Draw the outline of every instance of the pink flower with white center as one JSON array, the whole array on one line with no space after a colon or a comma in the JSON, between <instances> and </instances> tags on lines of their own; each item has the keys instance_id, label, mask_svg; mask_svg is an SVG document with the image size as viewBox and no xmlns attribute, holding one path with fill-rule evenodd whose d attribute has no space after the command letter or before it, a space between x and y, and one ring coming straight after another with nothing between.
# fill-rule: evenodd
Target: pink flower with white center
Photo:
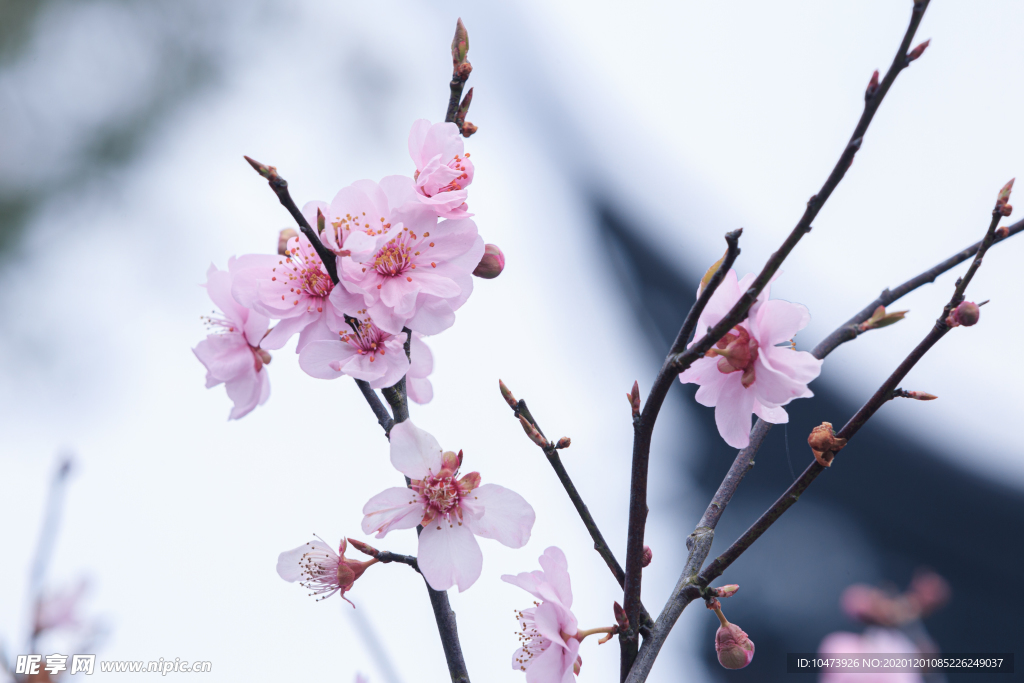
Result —
<instances>
[{"instance_id":1,"label":"pink flower with white center","mask_svg":"<svg viewBox=\"0 0 1024 683\"><path fill-rule=\"evenodd\" d=\"M420 333L413 332L410 350L410 365L406 376L408 398L418 404L425 404L431 402L433 395L432 384L428 378L433 369L433 359L431 351L424 341Z\"/></svg>"},{"instance_id":2,"label":"pink flower with white center","mask_svg":"<svg viewBox=\"0 0 1024 683\"><path fill-rule=\"evenodd\" d=\"M329 338L346 326L343 317L329 303L329 296L335 287L319 256L306 236L300 234L288 240L285 256L249 256L249 267L240 271L234 282L233 295L241 303L269 317L280 320L262 342L263 348L276 349L283 347L294 334L299 333L298 352L313 340Z\"/></svg>"},{"instance_id":3,"label":"pink flower with white center","mask_svg":"<svg viewBox=\"0 0 1024 683\"><path fill-rule=\"evenodd\" d=\"M465 188L473 181L474 167L464 149L463 139L455 123L443 123L431 124L427 119L420 119L413 123L408 142L410 155L416 166L414 180L418 200L432 209L439 216L445 218L463 218L471 216L468 212L466 202L468 192Z\"/></svg>"},{"instance_id":4,"label":"pink flower with white center","mask_svg":"<svg viewBox=\"0 0 1024 683\"><path fill-rule=\"evenodd\" d=\"M582 662L578 655L580 641L577 621L571 610L573 599L565 555L558 547L548 547L539 559L542 570L502 576L503 581L521 587L543 602L516 613L520 626L520 648L513 654L512 669L526 672L527 683L571 683Z\"/></svg>"},{"instance_id":5,"label":"pink flower with white center","mask_svg":"<svg viewBox=\"0 0 1024 683\"><path fill-rule=\"evenodd\" d=\"M310 590L310 595L315 596L318 601L328 598L340 591L341 597L352 604L344 595L368 567L379 561L375 558L365 561L351 560L345 557L348 539L342 538L338 552L334 551L329 545L317 537L315 540L279 555L277 570L282 579L291 582L299 581L300 585Z\"/></svg>"},{"instance_id":6,"label":"pink flower with white center","mask_svg":"<svg viewBox=\"0 0 1024 683\"><path fill-rule=\"evenodd\" d=\"M229 260L228 271L221 271L211 265L206 286L210 297L223 313L223 317L214 315L206 318L208 325L221 331L209 335L192 350L207 369L206 387L211 388L223 383L234 405L228 419L239 419L267 401L270 390L268 375L264 365L270 362L270 353L259 347L270 322L266 316L245 307L231 296L233 280L248 263L247 257Z\"/></svg>"},{"instance_id":7,"label":"pink flower with white center","mask_svg":"<svg viewBox=\"0 0 1024 683\"><path fill-rule=\"evenodd\" d=\"M299 365L308 375L323 379L333 379L345 375L369 382L374 389L393 386L406 374L410 366L404 347L407 334L403 332L393 335L380 329L361 310L359 318L351 318L355 328L348 326L330 340L318 340L309 342L299 353Z\"/></svg>"},{"instance_id":8,"label":"pink flower with white center","mask_svg":"<svg viewBox=\"0 0 1024 683\"><path fill-rule=\"evenodd\" d=\"M822 362L809 353L793 349L792 337L809 323L810 315L804 306L780 300L768 300L770 284L761 293L745 319L724 337L702 358L695 362L679 376L681 382L700 384L695 398L702 405L715 408L716 424L723 439L732 447L744 448L748 445L752 414L770 423L779 424L788 422L788 414L782 407L794 399L814 396L806 385L819 375ZM694 341L723 318L753 282L755 275L748 275L738 282L735 272L730 270L699 318Z\"/></svg>"},{"instance_id":9,"label":"pink flower with white center","mask_svg":"<svg viewBox=\"0 0 1024 683\"><path fill-rule=\"evenodd\" d=\"M393 426L390 435L391 464L412 480L410 488L396 487L387 489L369 500L363 508L363 533L376 533L380 539L393 529L407 529L422 524L423 528L418 540L418 567L430 586L436 590L446 590L456 584L462 592L467 589L479 578L482 567L482 554L475 536L494 539L510 548L520 548L528 542L535 519L534 510L520 495L503 487L492 484L480 485L480 473L474 472L458 478L463 454L443 451L434 437L406 420Z\"/></svg>"},{"instance_id":10,"label":"pink flower with white center","mask_svg":"<svg viewBox=\"0 0 1024 683\"><path fill-rule=\"evenodd\" d=\"M361 264L351 259L341 259L343 289L336 287L331 298L337 309L351 314L352 310L365 308L380 328L396 334L406 327L424 334L436 334L453 325L456 311L468 298L473 288L472 274L484 253L485 246L474 222L467 218L437 222L435 217L425 221L423 211L408 211L406 223L396 223L378 235L377 249L371 258Z\"/></svg>"}]
</instances>

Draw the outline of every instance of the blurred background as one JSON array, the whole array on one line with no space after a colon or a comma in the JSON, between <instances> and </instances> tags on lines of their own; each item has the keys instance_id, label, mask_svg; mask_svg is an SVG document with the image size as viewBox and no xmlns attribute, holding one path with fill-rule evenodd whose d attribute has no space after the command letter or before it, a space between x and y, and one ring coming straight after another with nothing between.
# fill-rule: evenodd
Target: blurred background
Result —
<instances>
[{"instance_id":1,"label":"blurred background","mask_svg":"<svg viewBox=\"0 0 1024 683\"><path fill-rule=\"evenodd\" d=\"M217 681L265 680L311 673L324 680L445 681L448 676L421 580L404 566L376 567L349 593L358 610L335 598L319 604L275 575L276 556L318 534L330 542L358 533L362 505L370 495L397 482L380 429L351 381L317 381L300 372L291 347L274 353L271 401L235 423L223 388L203 389L205 371L189 350L205 335L205 271L239 253L272 253L289 217L241 155L278 166L298 202L329 198L355 179L413 172L405 142L413 119L443 119L451 69L448 47L458 15L469 29L475 98L468 118L481 128L466 144L478 168L469 203L485 241L501 245L509 264L499 280L480 281L453 328L431 340L435 400L411 414L447 448L464 449L468 468L523 494L539 513L532 540L522 552L484 541L484 576L467 594L451 594L473 680L522 681L509 665L516 644L513 610L530 605L528 596L497 576L534 569L543 549L555 543L567 551L581 626L610 625L617 589L546 462L513 420L496 387L500 376L529 406L548 434L573 438L563 460L620 559L624 558L631 424L623 395L636 379L645 394L708 266L722 254L724 232L744 226L739 274L758 269L790 230L835 163L856 122L872 69L886 70L907 25L911 1L734 3L573 1L501 3L127 0L1 0L0 8L0 462L0 643L9 657L28 651L38 537L52 539L47 590L89 583L78 609L95 628L98 659L210 660ZM813 652L829 632L863 630L839 607L842 591L855 582L904 590L918 568L928 566L950 581L952 598L923 624L944 652L1010 652L1021 640L1024 485L1020 348L1024 244L1018 237L990 251L968 298L989 300L979 325L950 333L908 377L905 387L940 395L938 402L892 401L791 511L721 579L742 587L723 609L758 645L753 665L728 673L714 661L715 616L697 604L684 612L650 680L781 680L787 652ZM787 263L772 295L808 305L813 321L795 342L806 350L878 295L982 237L997 191L1024 163L1019 121L1024 55L1018 47L1024 7L1009 0L932 4L917 35L933 42L888 94L848 175ZM812 399L791 404L791 424L774 429L717 530L713 554L726 548L811 460L805 435L822 420L843 424L929 329L964 265L891 307L911 310L905 321L847 344L826 360ZM733 457L689 386L674 388L655 434L644 602L656 614L677 579L689 534ZM616 681L618 648L586 641L581 681ZM57 527L44 529L48 497L66 452L74 453ZM415 553L414 534L398 532L379 547Z\"/></svg>"}]
</instances>

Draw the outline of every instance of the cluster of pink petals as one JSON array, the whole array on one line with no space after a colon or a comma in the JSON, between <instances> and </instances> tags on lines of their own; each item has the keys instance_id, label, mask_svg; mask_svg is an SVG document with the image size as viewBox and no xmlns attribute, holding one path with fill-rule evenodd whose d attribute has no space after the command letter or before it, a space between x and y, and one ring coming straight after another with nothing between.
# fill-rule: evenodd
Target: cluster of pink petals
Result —
<instances>
[{"instance_id":1,"label":"cluster of pink petals","mask_svg":"<svg viewBox=\"0 0 1024 683\"><path fill-rule=\"evenodd\" d=\"M342 538L338 552L318 538L303 545L280 554L277 565L277 572L282 579L289 582L299 581L302 586L310 590L310 595L321 601L339 592L344 600L352 604L345 596L359 577L378 560L358 561L346 558L347 539Z\"/></svg>"},{"instance_id":2,"label":"cluster of pink petals","mask_svg":"<svg viewBox=\"0 0 1024 683\"><path fill-rule=\"evenodd\" d=\"M713 347L704 358L699 359L680 375L680 382L700 385L695 397L702 405L715 408L716 425L723 439L732 447L744 448L748 445L752 414L774 425L788 422L788 415L783 407L794 399L813 396L806 385L819 375L822 362L808 352L796 351L792 345L792 337L809 323L810 315L804 306L769 298L770 284L761 293L745 319ZM734 271L730 270L699 318L695 338L699 339L711 327L720 322L753 282L754 274L738 280Z\"/></svg>"},{"instance_id":3,"label":"cluster of pink petals","mask_svg":"<svg viewBox=\"0 0 1024 683\"><path fill-rule=\"evenodd\" d=\"M572 683L581 663L578 653L581 642L575 636L578 630L577 620L571 610L573 599L566 557L558 547L551 546L538 558L542 570L502 576L503 581L521 587L542 602L533 607L518 612L521 647L513 654L512 669L526 672L526 683Z\"/></svg>"},{"instance_id":4,"label":"cluster of pink petals","mask_svg":"<svg viewBox=\"0 0 1024 683\"><path fill-rule=\"evenodd\" d=\"M220 331L209 335L192 350L207 369L206 387L210 388L223 383L234 405L228 419L239 419L268 400L270 389L268 375L264 365L270 361L270 355L260 345L270 323L266 316L243 306L232 296L233 280L249 264L246 257L229 260L228 271L220 271L213 265L208 269L206 288L212 300L223 313L223 317L211 316L207 318L208 324Z\"/></svg>"},{"instance_id":5,"label":"cluster of pink petals","mask_svg":"<svg viewBox=\"0 0 1024 683\"><path fill-rule=\"evenodd\" d=\"M480 476L476 471L459 478L462 455L443 451L434 437L406 420L393 426L390 435L390 457L394 467L412 480L410 488L400 487L389 488L369 500L364 507L363 532L382 538L391 530L424 526L418 541L418 566L425 579L436 590L446 590L455 584L463 592L479 578L482 568L482 555L476 536L493 539L511 548L521 548L529 539L535 519L533 508L519 494L494 484L480 485Z\"/></svg>"},{"instance_id":6,"label":"cluster of pink petals","mask_svg":"<svg viewBox=\"0 0 1024 683\"><path fill-rule=\"evenodd\" d=\"M353 325L335 335L333 339L312 341L300 351L299 364L306 373L316 378L333 379L345 375L369 382L374 389L392 386L404 377L411 364L405 353L404 346L407 336L403 331L395 335L382 331L366 315L355 319Z\"/></svg>"},{"instance_id":7,"label":"cluster of pink petals","mask_svg":"<svg viewBox=\"0 0 1024 683\"><path fill-rule=\"evenodd\" d=\"M819 647L819 654L823 657L855 658L859 655L898 654L911 655L920 651L913 642L898 630L891 629L869 628L862 634L846 632L835 632L825 637ZM819 683L924 683L924 678L920 673L914 672L886 671L875 670L862 672L823 671L819 677Z\"/></svg>"},{"instance_id":8,"label":"cluster of pink petals","mask_svg":"<svg viewBox=\"0 0 1024 683\"><path fill-rule=\"evenodd\" d=\"M889 627L899 627L927 616L944 606L951 598L951 590L947 581L939 575L929 570L922 570L917 572L907 591L901 594L895 594L866 584L854 584L846 588L841 597L841 607L848 616L864 623Z\"/></svg>"},{"instance_id":9,"label":"cluster of pink petals","mask_svg":"<svg viewBox=\"0 0 1024 683\"><path fill-rule=\"evenodd\" d=\"M416 193L419 201L428 206L440 216L446 218L461 218L470 216L466 203L468 192L465 188L473 181L474 168L468 154L464 152L463 139L455 123L442 123L432 124L427 120L421 119L414 122L408 141L409 152L416 167L414 176Z\"/></svg>"},{"instance_id":10,"label":"cluster of pink petals","mask_svg":"<svg viewBox=\"0 0 1024 683\"><path fill-rule=\"evenodd\" d=\"M299 334L298 351L313 340L327 338L345 326L344 318L330 304L328 298L335 287L320 258L306 236L300 234L288 240L286 253L282 255L244 255L246 268L240 269L234 281L232 295L240 304L268 317L279 321L262 342L263 348L278 349L284 346L293 335Z\"/></svg>"}]
</instances>

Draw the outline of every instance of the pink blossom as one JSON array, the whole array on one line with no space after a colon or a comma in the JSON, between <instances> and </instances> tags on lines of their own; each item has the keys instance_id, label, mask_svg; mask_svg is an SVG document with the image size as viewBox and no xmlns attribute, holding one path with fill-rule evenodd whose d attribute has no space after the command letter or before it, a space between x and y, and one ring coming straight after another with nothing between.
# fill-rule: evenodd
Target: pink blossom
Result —
<instances>
[{"instance_id":1,"label":"pink blossom","mask_svg":"<svg viewBox=\"0 0 1024 683\"><path fill-rule=\"evenodd\" d=\"M473 215L467 212L466 199L469 192L465 188L473 181L474 167L464 149L463 140L458 128L454 123L443 123L431 124L428 120L420 119L413 123L408 142L409 152L417 168L414 176L417 198L443 218L465 218Z\"/></svg>"},{"instance_id":2,"label":"pink blossom","mask_svg":"<svg viewBox=\"0 0 1024 683\"><path fill-rule=\"evenodd\" d=\"M209 335L192 350L207 369L206 387L210 388L224 383L229 397L235 403L228 419L239 419L268 400L270 389L268 375L263 365L271 361L269 353L259 348L269 322L266 316L245 307L231 296L233 280L247 264L246 257L229 260L228 271L221 271L212 265L208 271L206 288L212 300L223 311L223 317L214 315L206 318L209 325L221 331Z\"/></svg>"},{"instance_id":3,"label":"pink blossom","mask_svg":"<svg viewBox=\"0 0 1024 683\"><path fill-rule=\"evenodd\" d=\"M413 206L406 205L375 233L376 245L373 254L362 263L353 258L340 258L342 285L332 292L331 299L337 310L351 315L354 310L365 309L381 329L396 334L406 327L424 334L437 334L454 324L454 312L468 299L473 287L472 273L483 255L485 246L474 222L467 218L436 222L436 218Z\"/></svg>"},{"instance_id":4,"label":"pink blossom","mask_svg":"<svg viewBox=\"0 0 1024 683\"><path fill-rule=\"evenodd\" d=\"M862 635L848 632L836 632L826 636L819 647L819 654L824 657L855 658L859 655L872 654L902 654L911 655L917 653L918 649L907 637L897 630L887 629L869 628ZM819 683L924 683L924 677L918 672L876 671L858 672L823 671L819 677Z\"/></svg>"},{"instance_id":5,"label":"pink blossom","mask_svg":"<svg viewBox=\"0 0 1024 683\"><path fill-rule=\"evenodd\" d=\"M323 539L317 539L279 555L277 570L282 579L291 582L299 581L301 585L311 591L310 596L316 595L318 601L323 600L340 591L342 598L352 604L344 595L368 567L378 562L376 557L364 562L345 558L347 540L342 537L337 554Z\"/></svg>"},{"instance_id":6,"label":"pink blossom","mask_svg":"<svg viewBox=\"0 0 1024 683\"><path fill-rule=\"evenodd\" d=\"M41 596L36 602L33 629L36 634L55 629L76 628L82 625L77 614L78 606L89 584L83 579L72 589L53 593Z\"/></svg>"},{"instance_id":7,"label":"pink blossom","mask_svg":"<svg viewBox=\"0 0 1024 683\"><path fill-rule=\"evenodd\" d=\"M502 576L502 580L522 588L542 602L533 607L516 613L520 628L521 647L513 654L512 669L526 672L527 683L572 683L581 663L578 653L580 644L577 621L571 610L573 599L565 554L558 548L553 546L546 549L539 559L542 570Z\"/></svg>"},{"instance_id":8,"label":"pink blossom","mask_svg":"<svg viewBox=\"0 0 1024 683\"><path fill-rule=\"evenodd\" d=\"M480 473L474 472L458 478L463 453L444 452L434 437L406 420L393 426L390 435L390 453L392 465L412 480L410 488L396 487L387 489L369 500L363 508L363 533L376 533L380 539L393 529L407 529L422 524L424 528L419 537L418 564L422 575L435 590L446 590L456 584L462 592L467 589L481 576L482 554L475 536L494 539L510 548L521 548L529 539L535 516L532 507L518 494L495 484L480 485Z\"/></svg>"},{"instance_id":9,"label":"pink blossom","mask_svg":"<svg viewBox=\"0 0 1024 683\"><path fill-rule=\"evenodd\" d=\"M743 448L748 445L752 414L774 424L788 423L788 414L782 407L794 399L813 396L806 385L818 376L822 362L811 354L793 349L792 337L809 323L809 313L804 306L780 300L768 300L770 285L763 290L746 318L713 347L704 358L699 359L680 375L681 382L700 384L695 397L700 404L715 408L716 425L724 440L732 447ZM723 318L753 282L754 275L748 275L738 282L735 272L730 270L698 320L695 341Z\"/></svg>"},{"instance_id":10,"label":"pink blossom","mask_svg":"<svg viewBox=\"0 0 1024 683\"><path fill-rule=\"evenodd\" d=\"M335 287L319 256L306 236L300 234L288 239L285 254L281 256L252 255L247 257L246 268L240 271L234 282L232 293L239 302L266 316L280 320L262 342L263 348L276 349L283 347L294 334L299 333L297 351L301 351L311 341L330 338L345 326L344 318L329 302L328 298Z\"/></svg>"},{"instance_id":11,"label":"pink blossom","mask_svg":"<svg viewBox=\"0 0 1024 683\"><path fill-rule=\"evenodd\" d=\"M404 349L406 333L402 332L393 335L380 329L365 314L353 319L357 325L356 330L348 326L330 340L318 340L309 342L300 352L299 365L307 374L320 379L333 379L345 375L369 382L372 389L394 386L409 370L410 364Z\"/></svg>"},{"instance_id":12,"label":"pink blossom","mask_svg":"<svg viewBox=\"0 0 1024 683\"><path fill-rule=\"evenodd\" d=\"M410 349L410 365L406 377L408 398L418 404L425 404L431 402L433 395L432 384L428 378L433 370L433 357L429 348L423 340L421 334L413 331Z\"/></svg>"}]
</instances>

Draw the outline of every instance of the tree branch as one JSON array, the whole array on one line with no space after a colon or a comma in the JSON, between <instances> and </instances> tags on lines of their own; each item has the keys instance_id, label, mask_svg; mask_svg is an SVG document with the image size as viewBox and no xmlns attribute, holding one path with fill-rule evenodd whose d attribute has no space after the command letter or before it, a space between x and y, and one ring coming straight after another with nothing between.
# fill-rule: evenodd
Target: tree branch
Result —
<instances>
[{"instance_id":1,"label":"tree branch","mask_svg":"<svg viewBox=\"0 0 1024 683\"><path fill-rule=\"evenodd\" d=\"M370 387L369 383L363 380L356 379L355 382L363 395L384 431L386 436L388 435L394 423L389 412L380 400L375 391Z\"/></svg>"},{"instance_id":2,"label":"tree branch","mask_svg":"<svg viewBox=\"0 0 1024 683\"><path fill-rule=\"evenodd\" d=\"M658 413L674 377L700 358L733 327L741 322L760 293L802 237L811 230L811 223L844 176L861 146L866 131L886 94L898 75L913 60L908 50L930 0L916 0L908 27L890 68L881 83L876 85L874 77L866 92L864 109L856 127L838 161L819 192L808 201L804 214L782 245L769 259L751 286L740 298L727 315L700 340L685 350L669 354L653 386L649 397L635 429L629 527L627 547L624 607L630 620L637 618L641 587L641 558L647 510L646 498L647 478L651 434ZM622 680L626 680L637 653L638 640L635 634L620 634L621 659L620 672Z\"/></svg>"},{"instance_id":3,"label":"tree branch","mask_svg":"<svg viewBox=\"0 0 1024 683\"><path fill-rule=\"evenodd\" d=\"M536 429L546 445L536 444L541 448L563 486L594 542L594 548L606 563L621 587L624 583L624 572L604 538L597 524L571 479L560 459L557 446L548 440L527 407L525 400L516 401L514 397L504 384L499 380L502 393L518 419L521 415ZM645 608L641 605L640 620L640 631L646 636L654 622Z\"/></svg>"},{"instance_id":4,"label":"tree branch","mask_svg":"<svg viewBox=\"0 0 1024 683\"><path fill-rule=\"evenodd\" d=\"M263 177L268 180L268 184L277 196L281 204L287 209L316 251L333 283L337 285L339 281L335 254L324 246L315 230L310 226L290 195L287 181L279 175L276 168L272 166L267 166L245 155L246 161Z\"/></svg>"}]
</instances>

